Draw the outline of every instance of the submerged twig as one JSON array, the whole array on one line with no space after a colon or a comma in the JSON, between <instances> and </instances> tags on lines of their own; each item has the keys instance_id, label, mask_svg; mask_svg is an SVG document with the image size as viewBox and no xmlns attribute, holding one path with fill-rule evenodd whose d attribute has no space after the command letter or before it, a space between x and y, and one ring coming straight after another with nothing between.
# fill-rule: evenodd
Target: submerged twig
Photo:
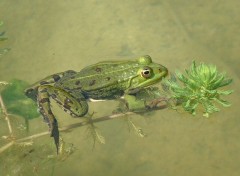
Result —
<instances>
[{"instance_id":1,"label":"submerged twig","mask_svg":"<svg viewBox=\"0 0 240 176\"><path fill-rule=\"evenodd\" d=\"M60 133L61 132L65 132L75 128L81 127L87 125L91 124L89 123L94 123L103 122L103 121L115 119L120 118L124 116L129 115L137 114L139 113L131 112L127 112L125 113L121 113L104 116L103 116L99 118L92 119L91 121L84 121L77 123L72 124L61 128L59 128ZM28 140L32 140L43 136L51 134L48 132L50 131L46 131L44 132L38 133L33 135L11 141L11 142L0 148L0 154L4 151L10 147L14 144L18 144ZM164 106L155 107L151 109L145 111L148 112L156 110L160 110L163 109L167 107L166 105L162 105Z\"/></svg>"},{"instance_id":2,"label":"submerged twig","mask_svg":"<svg viewBox=\"0 0 240 176\"><path fill-rule=\"evenodd\" d=\"M14 144L17 144L25 141L34 139L47 135L49 135L49 132L47 131L39 133L33 135L12 141L4 146L0 148L0 154L9 148ZM127 115L135 114L132 112L128 112L124 114L122 113L116 114L108 116L104 116L99 118L93 119L91 123L93 123L100 122L117 118ZM69 130L83 126L87 125L91 122L87 121L82 121L84 122L81 122L70 125L60 128L59 129L60 132L68 131Z\"/></svg>"},{"instance_id":3,"label":"submerged twig","mask_svg":"<svg viewBox=\"0 0 240 176\"><path fill-rule=\"evenodd\" d=\"M2 113L4 117L7 122L8 127L9 131L9 137L13 137L13 132L9 117L8 118L8 114L5 106L2 99L1 94L0 97L0 108L2 109Z\"/></svg>"},{"instance_id":4,"label":"submerged twig","mask_svg":"<svg viewBox=\"0 0 240 176\"><path fill-rule=\"evenodd\" d=\"M78 123L76 123L66 126L59 128L59 131L62 132L68 131L72 129L87 125L90 123L95 123L104 121L114 119L119 118L126 115L136 114L132 112L126 112L128 113L123 113L115 114L108 116L104 116L99 118L93 119L92 118L92 122L87 121L83 121ZM18 139L14 142L22 142L28 140L37 138L42 136L49 135L49 132L47 131L45 132L44 132L32 135L24 138Z\"/></svg>"},{"instance_id":5,"label":"submerged twig","mask_svg":"<svg viewBox=\"0 0 240 176\"><path fill-rule=\"evenodd\" d=\"M11 147L14 143L14 141L12 141L10 142L4 146L0 148L0 153L1 153Z\"/></svg>"}]
</instances>

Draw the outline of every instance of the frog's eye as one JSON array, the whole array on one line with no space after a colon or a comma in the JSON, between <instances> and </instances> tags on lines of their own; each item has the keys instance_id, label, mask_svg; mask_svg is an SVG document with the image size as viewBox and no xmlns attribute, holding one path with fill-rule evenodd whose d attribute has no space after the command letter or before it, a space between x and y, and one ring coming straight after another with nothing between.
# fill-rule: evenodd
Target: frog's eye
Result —
<instances>
[{"instance_id":1,"label":"frog's eye","mask_svg":"<svg viewBox=\"0 0 240 176\"><path fill-rule=\"evenodd\" d=\"M145 69L144 67L142 71L141 72L141 76L145 78L149 78L151 75L151 69L147 67Z\"/></svg>"}]
</instances>

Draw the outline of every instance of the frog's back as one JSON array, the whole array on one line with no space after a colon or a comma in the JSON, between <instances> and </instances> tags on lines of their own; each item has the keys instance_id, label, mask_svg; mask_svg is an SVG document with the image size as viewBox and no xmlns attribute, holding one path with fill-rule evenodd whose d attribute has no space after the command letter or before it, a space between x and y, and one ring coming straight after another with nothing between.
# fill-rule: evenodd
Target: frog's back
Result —
<instances>
[{"instance_id":1,"label":"frog's back","mask_svg":"<svg viewBox=\"0 0 240 176\"><path fill-rule=\"evenodd\" d=\"M139 67L139 63L133 60L130 61L128 60L124 61L105 61L94 64L86 67L82 69L79 73L82 77L91 75L104 74L111 74L118 75L123 71L125 71L131 69L135 66L137 68Z\"/></svg>"},{"instance_id":2,"label":"frog's back","mask_svg":"<svg viewBox=\"0 0 240 176\"><path fill-rule=\"evenodd\" d=\"M137 62L133 61L117 61L113 62L113 61L109 62L105 61L107 62L101 62L87 67L81 70L78 74L83 82L83 89L86 90L90 90L99 89L103 87L107 87L112 85L121 87L121 83L125 83L127 81L132 77L136 75L137 70L139 69L139 65Z\"/></svg>"},{"instance_id":3,"label":"frog's back","mask_svg":"<svg viewBox=\"0 0 240 176\"><path fill-rule=\"evenodd\" d=\"M100 99L113 99L117 97L122 96L127 85L126 85L128 81L131 77L135 76L138 69L140 65L135 61L107 61L103 62L88 66L84 68L79 72L72 76L63 78L58 84L63 86L68 89L76 90L77 89L81 91L87 98Z\"/></svg>"}]
</instances>

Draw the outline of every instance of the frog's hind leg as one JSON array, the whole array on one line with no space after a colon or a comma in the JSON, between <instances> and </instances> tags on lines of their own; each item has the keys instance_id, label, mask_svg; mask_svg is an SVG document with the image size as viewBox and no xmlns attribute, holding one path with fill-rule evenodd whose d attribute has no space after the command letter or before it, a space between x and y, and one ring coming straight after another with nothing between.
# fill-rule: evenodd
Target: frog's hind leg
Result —
<instances>
[{"instance_id":1,"label":"frog's hind leg","mask_svg":"<svg viewBox=\"0 0 240 176\"><path fill-rule=\"evenodd\" d=\"M83 94L80 93L82 92L77 91L75 92L74 90L66 91L57 87L52 87L50 91L49 92L50 95L64 111L68 113L73 117L83 117L88 111L88 106L87 101Z\"/></svg>"},{"instance_id":2,"label":"frog's hind leg","mask_svg":"<svg viewBox=\"0 0 240 176\"><path fill-rule=\"evenodd\" d=\"M84 96L80 93L75 93L73 92L69 93L62 89L51 85L42 85L44 86L39 86L38 91L38 98L37 96L38 102L39 110L42 115L43 116L45 121L48 125L51 133L51 137L53 137L58 151L59 143L59 133L57 121L53 113L52 112L50 104L50 97L54 99L65 112L68 112L71 116L76 117L81 117L85 115L88 111L88 105L86 100Z\"/></svg>"},{"instance_id":3,"label":"frog's hind leg","mask_svg":"<svg viewBox=\"0 0 240 176\"><path fill-rule=\"evenodd\" d=\"M43 117L45 122L48 124L51 135L54 139L55 144L57 149L57 153L58 153L59 143L59 135L58 124L56 119L53 113L52 112L50 104L50 96L48 92L48 87L50 86L40 86L38 89L38 93L37 95L39 112L41 113Z\"/></svg>"}]
</instances>

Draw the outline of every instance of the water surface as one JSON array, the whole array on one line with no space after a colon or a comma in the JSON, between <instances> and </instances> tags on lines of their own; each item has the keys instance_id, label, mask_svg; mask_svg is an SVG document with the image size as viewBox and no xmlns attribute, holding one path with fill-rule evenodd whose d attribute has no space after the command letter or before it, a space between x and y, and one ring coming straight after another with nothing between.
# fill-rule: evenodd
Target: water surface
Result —
<instances>
[{"instance_id":1,"label":"water surface","mask_svg":"<svg viewBox=\"0 0 240 176\"><path fill-rule=\"evenodd\" d=\"M239 93L239 76L240 18L239 13L240 1L236 0L195 1L177 0L162 1L158 0L143 0L121 1L73 0L69 2L64 0L52 1L30 0L18 1L0 0L0 6L1 10L0 19L4 21L4 27L10 39L4 45L11 47L11 51L4 56L0 58L0 80L9 81L14 78L24 80L31 83L51 74L62 71L72 69L77 71L86 66L104 60L115 60L136 57L147 54L151 55L155 62L161 63L172 71L188 68L193 60L216 65L220 71L225 71L235 82L228 88L236 90L228 99L233 105L229 108L225 108L208 119L204 118L199 114L194 118L186 113L182 113L167 109L150 114L148 117L132 116L135 123L143 128L148 135L146 138L139 138L132 130L129 134L128 128L124 120L114 120L96 124L106 140L106 145L97 144L92 151L92 141L87 138L86 128L82 127L67 133L62 134L65 141L73 144L77 149L65 161L57 161L47 157L55 152L52 140L47 135L33 141L33 145L20 148L14 147L0 155L0 175L94 175L98 176L115 175L130 175L135 176L155 175L172 176L201 175L236 176L240 174L240 140ZM91 111L95 111L97 116L111 113L116 104L112 102L91 104ZM39 117L30 122L30 133L42 132L48 129ZM75 123L80 119L73 119L57 108L55 108L60 124ZM1 136L6 135L7 131L4 120L1 120ZM24 122L20 119L12 119L14 125L18 126ZM6 143L1 139L1 144Z\"/></svg>"}]
</instances>

